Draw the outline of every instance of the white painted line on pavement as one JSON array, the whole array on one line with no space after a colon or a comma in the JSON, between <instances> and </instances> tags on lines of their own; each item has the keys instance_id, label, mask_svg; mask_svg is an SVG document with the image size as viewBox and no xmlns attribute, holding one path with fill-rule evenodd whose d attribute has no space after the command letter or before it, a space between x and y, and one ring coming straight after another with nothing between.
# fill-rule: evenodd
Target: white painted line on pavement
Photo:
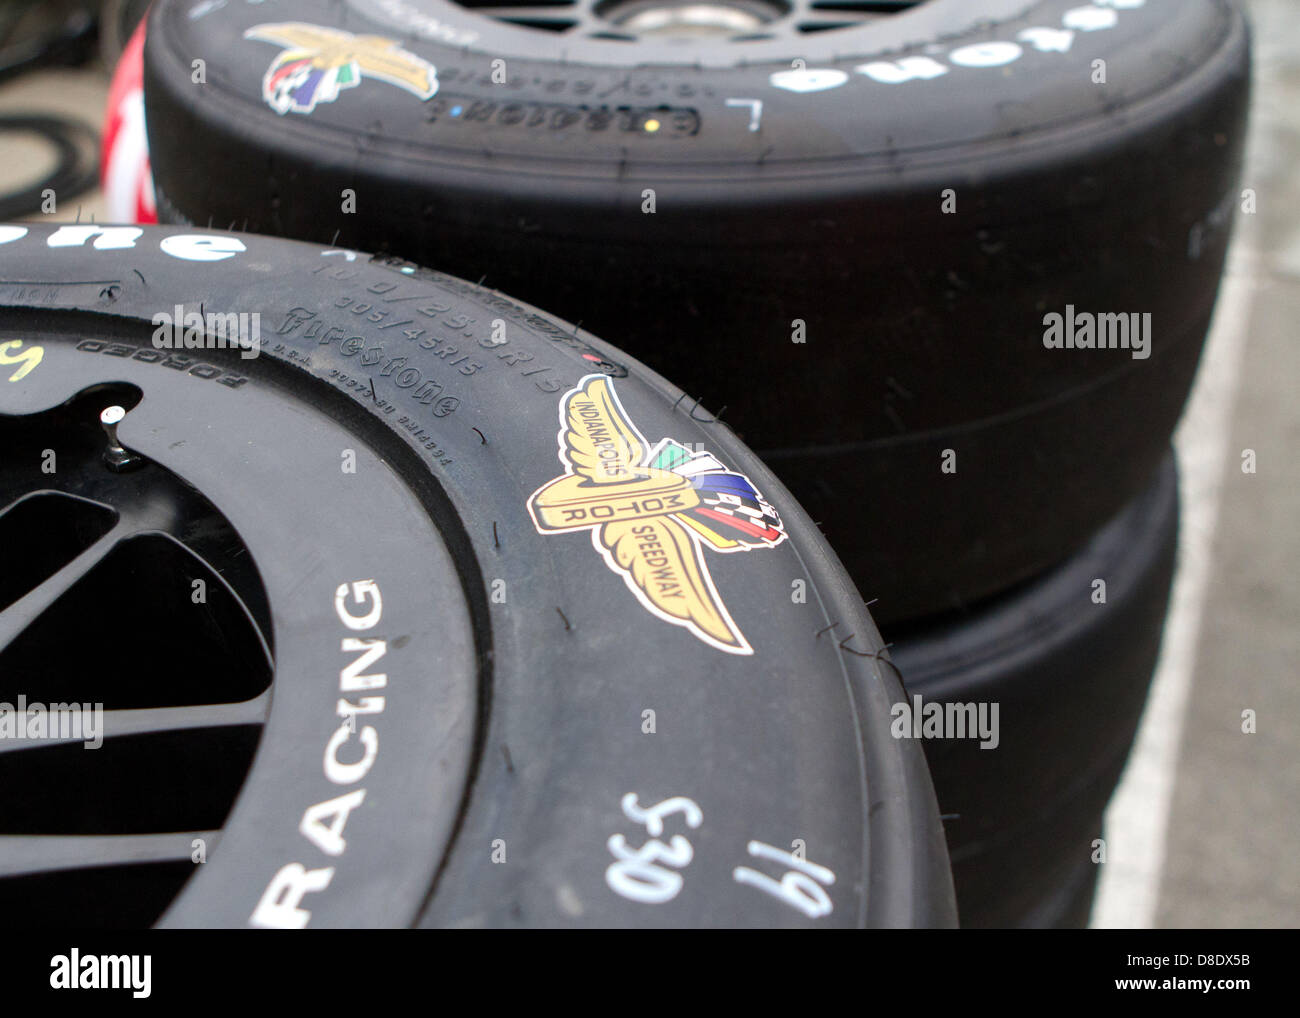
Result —
<instances>
[{"instance_id":1,"label":"white painted line on pavement","mask_svg":"<svg viewBox=\"0 0 1300 1018\"><path fill-rule=\"evenodd\" d=\"M1206 603L1225 469L1233 469L1237 452L1230 449L1232 418L1258 274L1246 216L1238 216L1238 229L1195 387L1174 441L1179 460L1182 509L1177 568L1159 661L1134 748L1120 784L1104 818L1107 860L1102 870L1090 925L1094 928L1150 928L1155 918L1185 710L1195 668L1198 639Z\"/></svg>"}]
</instances>

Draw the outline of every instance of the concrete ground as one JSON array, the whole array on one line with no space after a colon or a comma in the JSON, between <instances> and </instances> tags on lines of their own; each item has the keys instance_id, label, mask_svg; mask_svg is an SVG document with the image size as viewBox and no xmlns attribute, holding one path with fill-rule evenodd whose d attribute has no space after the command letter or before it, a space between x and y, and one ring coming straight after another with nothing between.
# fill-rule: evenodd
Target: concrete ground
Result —
<instances>
[{"instance_id":1,"label":"concrete ground","mask_svg":"<svg viewBox=\"0 0 1300 1018\"><path fill-rule=\"evenodd\" d=\"M107 72L90 68L39 71L28 74L0 87L0 115L16 113L54 113L79 119L96 127L102 127L108 86ZM47 144L24 134L0 134L0 191L8 191L15 186L36 182L54 167L55 159ZM53 215L29 217L33 219L76 220L79 208L83 220L104 221L104 203L99 191L94 191L60 203Z\"/></svg>"},{"instance_id":2,"label":"concrete ground","mask_svg":"<svg viewBox=\"0 0 1300 1018\"><path fill-rule=\"evenodd\" d=\"M1295 670L1300 657L1300 475L1292 458L1300 449L1300 345L1295 342L1300 315L1300 104L1300 5L1293 0L1248 0L1256 30L1256 92L1244 187L1256 190L1258 213L1239 216L1229 267L1198 383L1176 439L1182 467L1184 518L1179 571L1157 679L1134 756L1107 819L1108 856L1093 917L1093 926L1247 927L1300 925L1300 693ZM101 124L108 77L94 69L36 73L0 88L0 111L56 111ZM48 155L38 142L0 134L0 190L42 175ZM103 197L96 192L62 203L52 219L104 219ZM1242 472L1243 450L1255 450L1256 472ZM1255 734L1243 734L1243 711L1254 711Z\"/></svg>"}]
</instances>

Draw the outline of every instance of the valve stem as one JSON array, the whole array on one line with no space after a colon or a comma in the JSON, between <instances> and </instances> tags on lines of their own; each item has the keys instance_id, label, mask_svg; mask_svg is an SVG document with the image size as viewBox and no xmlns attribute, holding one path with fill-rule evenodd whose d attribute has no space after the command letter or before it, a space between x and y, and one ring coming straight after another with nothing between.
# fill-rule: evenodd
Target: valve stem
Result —
<instances>
[{"instance_id":1,"label":"valve stem","mask_svg":"<svg viewBox=\"0 0 1300 1018\"><path fill-rule=\"evenodd\" d=\"M126 415L125 409L119 405L113 405L104 409L100 415L100 421L106 435L108 444L104 454L104 460L108 467L116 472L124 471L144 463L143 458L132 453L122 446L117 435L117 427Z\"/></svg>"}]
</instances>

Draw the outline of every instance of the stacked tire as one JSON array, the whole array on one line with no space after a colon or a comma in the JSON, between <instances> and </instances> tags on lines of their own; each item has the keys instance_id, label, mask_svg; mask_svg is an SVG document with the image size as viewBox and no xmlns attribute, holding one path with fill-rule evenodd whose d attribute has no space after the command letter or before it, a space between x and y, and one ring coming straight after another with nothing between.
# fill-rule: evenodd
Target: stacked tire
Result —
<instances>
[{"instance_id":1,"label":"stacked tire","mask_svg":"<svg viewBox=\"0 0 1300 1018\"><path fill-rule=\"evenodd\" d=\"M12 709L0 751L0 908L23 926L313 927L432 926L926 927L956 924L942 827L921 747L890 737L890 706L903 696L872 622L824 539L777 480L725 426L686 413L683 393L633 359L544 311L400 260L223 231L73 224L0 226L0 698L60 705L63 728L14 733ZM459 372L444 348L364 320L354 305L366 300L439 308L483 323L462 328L479 369ZM209 314L262 324L216 345L187 344ZM99 700L102 719L87 753L66 719L68 703ZM765 520L761 533L730 499L742 492ZM856 633L850 647L818 636L837 621ZM493 316L507 320L507 342L493 343Z\"/></svg>"},{"instance_id":2,"label":"stacked tire","mask_svg":"<svg viewBox=\"0 0 1300 1018\"><path fill-rule=\"evenodd\" d=\"M1147 489L1065 562L956 618L950 616L917 624L897 634L890 653L911 697L942 706L998 704L996 739L929 740L924 744L939 794L964 924L983 926L1081 926L1086 923L1102 852L1103 812L1122 771L1138 725L1157 656L1175 562L1179 515L1176 470L1170 453Z\"/></svg>"},{"instance_id":3,"label":"stacked tire","mask_svg":"<svg viewBox=\"0 0 1300 1018\"><path fill-rule=\"evenodd\" d=\"M713 38L688 44L679 5L587 2L499 8L437 0L313 0L203 8L159 0L149 20L144 87L159 212L166 222L225 226L398 254L518 295L590 327L685 386L692 416L724 418L785 482L826 534L888 638L909 694L940 703L1000 704L999 748L926 740L967 925L1079 925L1086 915L1101 815L1133 737L1157 649L1177 530L1176 481L1168 450L1210 320L1235 207L1249 89L1249 33L1237 0L940 0L892 4L729 4L690 14Z\"/></svg>"}]
</instances>

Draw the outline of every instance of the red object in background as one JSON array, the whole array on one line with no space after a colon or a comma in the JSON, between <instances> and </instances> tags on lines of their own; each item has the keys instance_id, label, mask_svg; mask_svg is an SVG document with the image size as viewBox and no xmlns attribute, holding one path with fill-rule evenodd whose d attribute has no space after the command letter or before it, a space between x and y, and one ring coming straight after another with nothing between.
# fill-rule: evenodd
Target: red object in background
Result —
<instances>
[{"instance_id":1,"label":"red object in background","mask_svg":"<svg viewBox=\"0 0 1300 1018\"><path fill-rule=\"evenodd\" d=\"M109 222L151 224L157 222L155 196L148 151L143 96L143 53L146 25L142 21L131 37L113 74L108 100L101 158L101 183L105 195Z\"/></svg>"}]
</instances>

